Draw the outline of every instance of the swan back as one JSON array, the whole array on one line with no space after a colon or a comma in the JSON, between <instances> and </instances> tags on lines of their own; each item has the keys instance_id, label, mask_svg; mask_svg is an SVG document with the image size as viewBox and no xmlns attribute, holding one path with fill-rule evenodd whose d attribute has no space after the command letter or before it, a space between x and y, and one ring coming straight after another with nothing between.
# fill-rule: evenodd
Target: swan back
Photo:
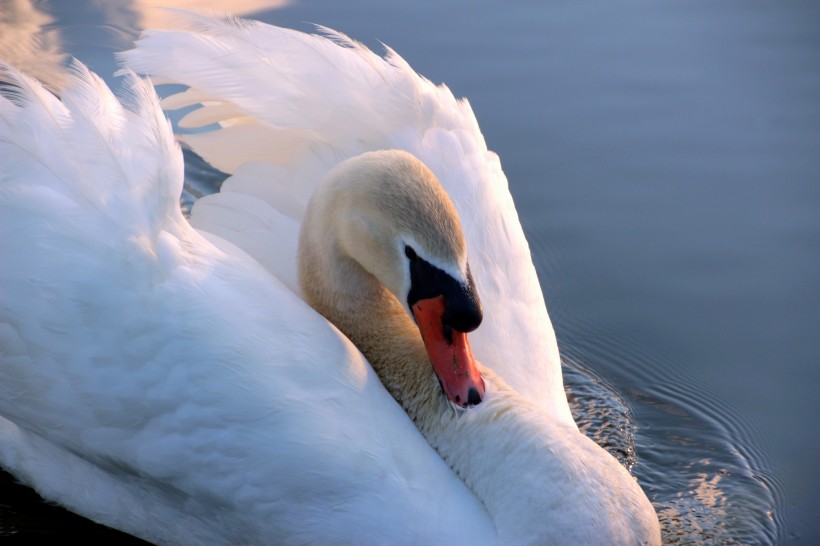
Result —
<instances>
[{"instance_id":1,"label":"swan back","mask_svg":"<svg viewBox=\"0 0 820 546\"><path fill-rule=\"evenodd\" d=\"M383 59L345 36L323 28L326 38L248 21L218 20L182 13L173 29L144 32L135 49L121 55L125 64L160 81L187 85L187 90L164 99L163 106L169 109L201 105L180 121L180 126L213 129L180 137L214 166L232 174L219 194L201 199L194 208L192 221L197 227L224 237L248 252L292 289L298 291L297 271L284 256L295 256L299 229L307 202L326 173L343 160L371 150L403 149L421 160L432 171L450 197L461 220L473 276L485 310L485 323L471 338L476 358L494 369L516 389L564 423L573 424L563 389L557 346L528 247L497 156L488 150L467 100L456 100L448 89L420 77L391 49Z\"/></svg>"}]
</instances>

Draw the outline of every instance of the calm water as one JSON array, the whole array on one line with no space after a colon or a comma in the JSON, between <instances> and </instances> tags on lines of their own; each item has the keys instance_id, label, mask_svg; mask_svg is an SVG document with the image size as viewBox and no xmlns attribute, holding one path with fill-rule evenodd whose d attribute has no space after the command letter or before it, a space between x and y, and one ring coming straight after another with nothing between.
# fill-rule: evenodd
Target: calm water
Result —
<instances>
[{"instance_id":1,"label":"calm water","mask_svg":"<svg viewBox=\"0 0 820 546\"><path fill-rule=\"evenodd\" d=\"M401 53L417 71L469 98L491 148L500 154L529 241L561 347L570 402L581 428L631 468L658 509L668 543L820 543L820 436L815 420L820 414L820 90L820 4L811 0L685 0L676 2L581 0L494 2L302 2L278 8L265 0L230 3L265 21L305 29L307 20L339 29L375 48L381 40ZM35 53L40 62L69 52L106 78L116 69L112 52L127 48L139 29L155 20L140 0L124 2L0 0L0 54L21 63ZM5 474L0 479L0 537L3 541L66 540L67 535L120 539L111 532L44 503ZM196 192L219 184L218 176L190 157L188 175Z\"/></svg>"}]
</instances>

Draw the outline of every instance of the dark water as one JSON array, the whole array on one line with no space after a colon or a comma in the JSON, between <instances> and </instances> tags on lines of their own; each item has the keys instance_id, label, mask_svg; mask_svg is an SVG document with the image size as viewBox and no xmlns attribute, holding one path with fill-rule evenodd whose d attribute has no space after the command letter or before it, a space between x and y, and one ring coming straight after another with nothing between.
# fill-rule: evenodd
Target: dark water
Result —
<instances>
[{"instance_id":1,"label":"dark water","mask_svg":"<svg viewBox=\"0 0 820 546\"><path fill-rule=\"evenodd\" d=\"M581 428L633 470L659 512L667 543L820 544L820 437L815 420L820 414L820 21L820 4L809 0L775 1L752 0L488 2L356 2L304 2L253 14L264 21L305 29L305 20L334 27L375 48L381 40L400 52L417 71L469 98L490 147L500 154L528 238L562 351L569 400ZM34 2L0 0L0 55L21 57L35 51L40 61L67 51L107 78L114 70L113 52L126 48L146 21L142 2ZM46 504L6 475L0 477L0 539L22 543L72 536L120 541L120 536ZM187 160L195 194L219 180L194 157Z\"/></svg>"}]
</instances>

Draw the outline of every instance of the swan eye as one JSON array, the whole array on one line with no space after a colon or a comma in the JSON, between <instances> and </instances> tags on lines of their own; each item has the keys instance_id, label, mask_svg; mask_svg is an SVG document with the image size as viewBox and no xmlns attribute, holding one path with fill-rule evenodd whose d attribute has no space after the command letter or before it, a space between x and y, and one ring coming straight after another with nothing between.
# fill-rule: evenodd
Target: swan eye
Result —
<instances>
[{"instance_id":1,"label":"swan eye","mask_svg":"<svg viewBox=\"0 0 820 546\"><path fill-rule=\"evenodd\" d=\"M405 253L406 257L412 261L413 261L417 259L417 255L413 248L407 245L405 245Z\"/></svg>"}]
</instances>

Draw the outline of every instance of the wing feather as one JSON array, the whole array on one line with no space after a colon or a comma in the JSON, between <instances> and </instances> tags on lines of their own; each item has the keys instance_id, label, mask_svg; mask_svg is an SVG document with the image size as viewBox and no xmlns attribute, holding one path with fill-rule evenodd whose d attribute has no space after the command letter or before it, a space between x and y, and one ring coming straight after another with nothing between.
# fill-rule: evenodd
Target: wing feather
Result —
<instances>
[{"instance_id":1,"label":"wing feather","mask_svg":"<svg viewBox=\"0 0 820 546\"><path fill-rule=\"evenodd\" d=\"M180 139L214 166L233 175L224 189L258 197L274 208L300 213L312 192L325 173L342 160L372 149L403 149L417 156L435 173L452 198L462 220L472 272L485 308L485 323L471 336L476 356L501 374L510 384L568 424L572 422L563 389L558 352L553 331L529 251L498 157L488 149L468 101L456 99L444 85L437 86L417 75L397 53L388 49L384 59L343 34L320 26L321 37L262 24L180 13L175 29L144 32L135 49L122 54L121 60L134 70L187 86L188 90L165 99L167 108L200 106L188 119L192 125L217 122L213 130L180 135ZM295 256L281 253L278 243L267 251L263 245L248 246L243 237L214 214L200 214L195 205L191 221L198 227L232 240L289 283L294 274L287 264L295 263ZM278 168L275 184L255 170L242 171L243 164L271 164ZM292 231L271 222L271 238L294 236ZM209 208L222 198L219 194L206 201ZM225 196L238 207L242 200ZM295 249L295 240L284 246Z\"/></svg>"}]
</instances>

